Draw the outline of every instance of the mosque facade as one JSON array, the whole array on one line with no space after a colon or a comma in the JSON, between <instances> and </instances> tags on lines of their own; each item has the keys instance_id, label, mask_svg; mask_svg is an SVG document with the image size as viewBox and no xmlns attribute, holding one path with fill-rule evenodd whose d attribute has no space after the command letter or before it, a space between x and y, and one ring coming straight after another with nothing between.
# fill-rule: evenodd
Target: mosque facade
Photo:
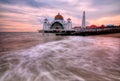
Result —
<instances>
[{"instance_id":1,"label":"mosque facade","mask_svg":"<svg viewBox=\"0 0 120 81\"><path fill-rule=\"evenodd\" d=\"M58 31L59 30L64 31L68 31L72 30L72 23L70 18L67 19L67 21L65 21L63 16L59 13L55 16L55 17L53 21L51 22L46 18L45 20L44 18L43 30L46 31Z\"/></svg>"}]
</instances>

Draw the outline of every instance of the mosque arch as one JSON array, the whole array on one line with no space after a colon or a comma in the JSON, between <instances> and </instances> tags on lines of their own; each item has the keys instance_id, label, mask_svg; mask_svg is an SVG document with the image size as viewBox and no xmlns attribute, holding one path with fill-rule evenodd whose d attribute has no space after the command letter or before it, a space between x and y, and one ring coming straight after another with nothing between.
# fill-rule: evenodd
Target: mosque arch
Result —
<instances>
[{"instance_id":1,"label":"mosque arch","mask_svg":"<svg viewBox=\"0 0 120 81\"><path fill-rule=\"evenodd\" d=\"M59 22L55 22L51 25L50 29L64 29L63 25Z\"/></svg>"}]
</instances>

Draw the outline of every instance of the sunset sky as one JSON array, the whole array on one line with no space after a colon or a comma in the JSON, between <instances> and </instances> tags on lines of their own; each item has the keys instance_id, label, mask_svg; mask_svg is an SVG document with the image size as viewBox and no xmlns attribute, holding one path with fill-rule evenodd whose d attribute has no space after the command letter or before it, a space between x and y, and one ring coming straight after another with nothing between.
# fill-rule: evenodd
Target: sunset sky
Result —
<instances>
[{"instance_id":1,"label":"sunset sky","mask_svg":"<svg viewBox=\"0 0 120 81\"><path fill-rule=\"evenodd\" d=\"M98 25L105 24L103 25L112 24L119 25L120 23L120 9L119 4L120 6L120 0L0 0L0 31L3 32L37 32L37 30L42 29L43 22L44 18L48 18L49 22L50 21L54 20L55 15L57 15L59 11L66 21L67 18L71 18L73 24L73 28L75 26L79 26L81 25L82 13L85 9L86 13L86 24L89 25L94 24Z\"/></svg>"}]
</instances>

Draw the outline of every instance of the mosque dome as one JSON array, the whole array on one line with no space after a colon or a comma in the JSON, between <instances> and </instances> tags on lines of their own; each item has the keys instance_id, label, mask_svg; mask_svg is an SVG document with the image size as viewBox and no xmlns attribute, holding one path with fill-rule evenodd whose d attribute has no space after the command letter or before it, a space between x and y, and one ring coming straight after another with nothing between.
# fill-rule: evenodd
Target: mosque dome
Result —
<instances>
[{"instance_id":1,"label":"mosque dome","mask_svg":"<svg viewBox=\"0 0 120 81\"><path fill-rule=\"evenodd\" d=\"M71 20L69 17L67 20Z\"/></svg>"},{"instance_id":2,"label":"mosque dome","mask_svg":"<svg viewBox=\"0 0 120 81\"><path fill-rule=\"evenodd\" d=\"M63 20L64 19L62 15L61 16L59 12L55 17L55 20Z\"/></svg>"}]
</instances>

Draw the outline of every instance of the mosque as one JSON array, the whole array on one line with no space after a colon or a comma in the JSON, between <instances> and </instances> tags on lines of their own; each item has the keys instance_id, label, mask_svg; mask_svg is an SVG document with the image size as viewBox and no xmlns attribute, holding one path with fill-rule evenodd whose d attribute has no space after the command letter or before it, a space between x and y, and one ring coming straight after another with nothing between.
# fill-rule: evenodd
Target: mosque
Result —
<instances>
[{"instance_id":1,"label":"mosque","mask_svg":"<svg viewBox=\"0 0 120 81\"><path fill-rule=\"evenodd\" d=\"M53 18L55 19L51 22L46 18L45 20L44 18L43 28L43 32L46 33L57 33L62 32L71 33L79 30L80 28L79 26L79 29L72 28L72 22L70 18L69 18L65 21L63 16L59 13ZM86 28L85 19L85 11L83 12L82 23L81 28Z\"/></svg>"},{"instance_id":2,"label":"mosque","mask_svg":"<svg viewBox=\"0 0 120 81\"><path fill-rule=\"evenodd\" d=\"M38 32L47 33L56 33L56 35L94 35L101 34L110 33L119 32L120 30L119 28L108 28L110 27L106 28L102 28L98 27L94 28L87 28L86 23L86 18L85 11L83 11L82 22L80 27L74 28L76 27L72 28L72 22L70 18L69 18L65 21L63 16L59 13L55 16L53 21L51 22L46 18L45 20L44 18L43 29L44 30L40 31Z\"/></svg>"},{"instance_id":3,"label":"mosque","mask_svg":"<svg viewBox=\"0 0 120 81\"><path fill-rule=\"evenodd\" d=\"M48 21L50 20L46 19L48 18L44 19L43 28L44 32L47 32L45 33L50 32L48 33L52 32L50 33L54 32L52 33L57 32L59 32L57 31L62 32L66 32L67 30L67 32L71 31L69 32L73 31L72 26L72 22L70 18L69 18L65 21L63 16L59 13L53 18L55 19L51 22Z\"/></svg>"}]
</instances>

